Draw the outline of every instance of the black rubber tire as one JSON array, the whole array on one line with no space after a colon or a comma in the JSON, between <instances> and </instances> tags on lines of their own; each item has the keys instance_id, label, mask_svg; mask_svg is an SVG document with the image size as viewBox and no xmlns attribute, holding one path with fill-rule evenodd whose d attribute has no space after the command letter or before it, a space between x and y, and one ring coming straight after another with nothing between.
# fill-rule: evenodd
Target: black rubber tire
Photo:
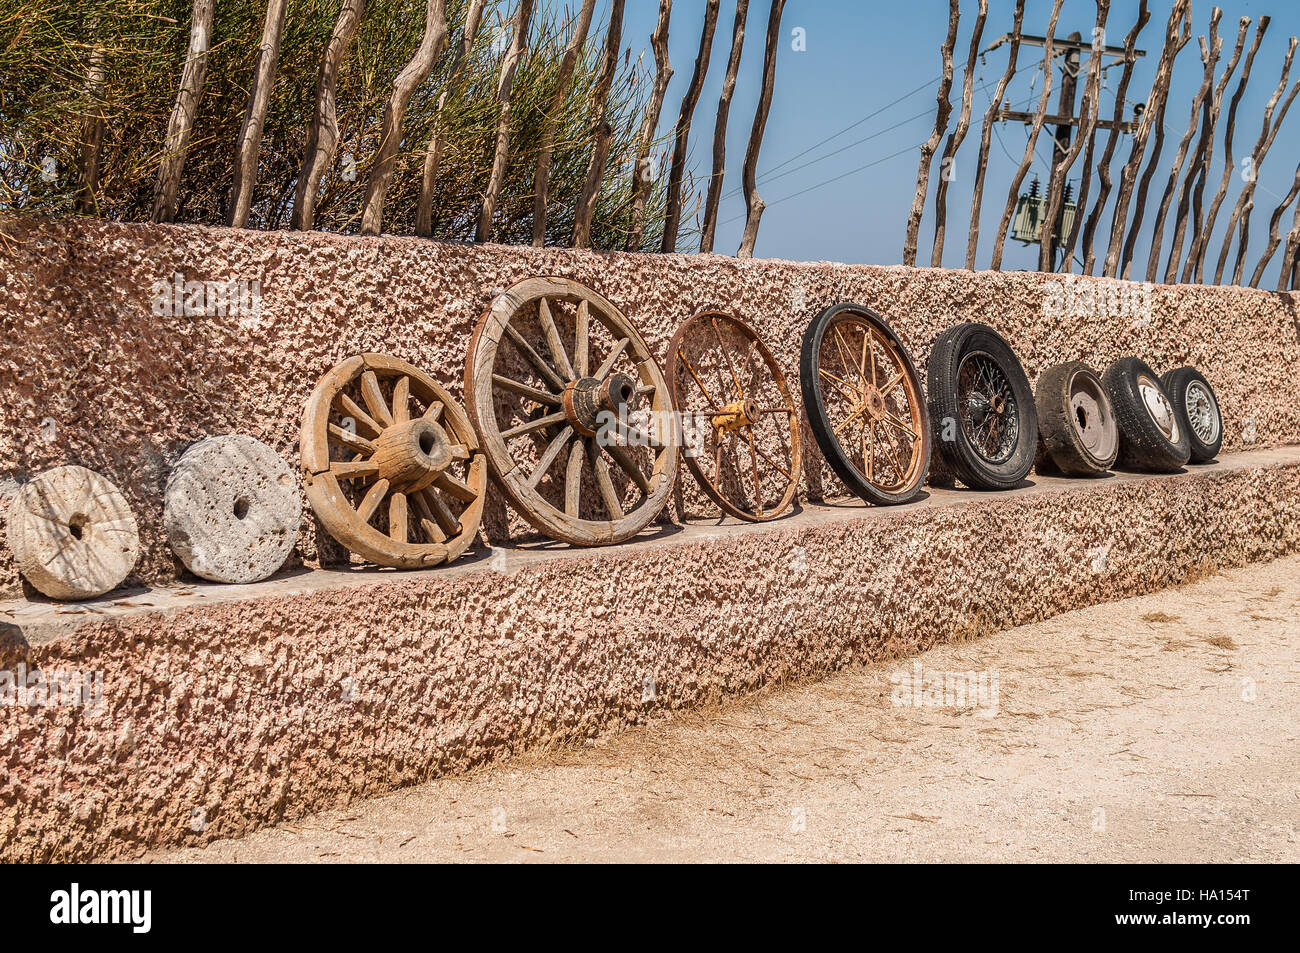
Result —
<instances>
[{"instance_id":1,"label":"black rubber tire","mask_svg":"<svg viewBox=\"0 0 1300 953\"><path fill-rule=\"evenodd\" d=\"M1096 476L1106 473L1115 462L1119 447L1119 435L1113 409L1099 375L1085 362L1073 361L1051 367L1040 374L1035 389L1035 402L1039 421L1040 459L1046 458L1060 474L1076 477ZM1088 421L1098 439L1091 448L1081 433L1077 415L1084 411L1075 407L1071 395L1073 389L1081 384L1093 392L1087 406L1091 411ZM1050 472L1050 468L1040 467L1040 472Z\"/></svg>"},{"instance_id":2,"label":"black rubber tire","mask_svg":"<svg viewBox=\"0 0 1300 953\"><path fill-rule=\"evenodd\" d=\"M930 421L940 455L949 469L968 487L986 490L1003 490L1013 488L1025 479L1037 458L1038 425L1033 393L1024 370L1008 343L992 328L976 323L964 323L942 332L935 340L928 363L927 386ZM1016 440L1007 458L999 462L991 461L972 444L961 421L957 388L958 373L965 357L981 352L991 358L1009 385L1015 400Z\"/></svg>"},{"instance_id":3,"label":"black rubber tire","mask_svg":"<svg viewBox=\"0 0 1300 953\"><path fill-rule=\"evenodd\" d=\"M1161 379L1181 424L1186 427L1190 445L1189 463L1203 463L1215 459L1221 448L1223 436L1222 420L1216 396L1208 381L1195 367L1184 366L1166 372ZM1209 399L1209 411L1213 419L1213 437L1208 443L1193 428L1188 407L1188 390L1194 383L1203 388Z\"/></svg>"},{"instance_id":4,"label":"black rubber tire","mask_svg":"<svg viewBox=\"0 0 1300 953\"><path fill-rule=\"evenodd\" d=\"M1156 374L1146 363L1135 357L1126 357L1115 360L1102 375L1106 392L1111 401L1120 430L1120 450L1118 461L1127 467L1155 472L1176 472L1190 460L1190 445L1187 428L1179 422L1169 438L1162 431L1143 400L1138 385L1139 378L1148 379L1169 404L1172 416L1172 402Z\"/></svg>"},{"instance_id":5,"label":"black rubber tire","mask_svg":"<svg viewBox=\"0 0 1300 953\"><path fill-rule=\"evenodd\" d=\"M899 505L914 499L922 490L930 469L931 443L928 419L923 409L919 415L922 423L921 446L922 457L918 473L911 483L897 492L885 491L873 485L850 461L834 431L817 382L821 348L826 332L840 316L846 313L868 318L879 326L880 331L896 345L897 354L907 373L915 383L917 393L924 399L924 391L914 363L904 344L884 318L865 306L851 303L840 303L825 308L813 318L803 338L800 361L800 386L806 416L822 455L841 482L855 495L875 505Z\"/></svg>"}]
</instances>

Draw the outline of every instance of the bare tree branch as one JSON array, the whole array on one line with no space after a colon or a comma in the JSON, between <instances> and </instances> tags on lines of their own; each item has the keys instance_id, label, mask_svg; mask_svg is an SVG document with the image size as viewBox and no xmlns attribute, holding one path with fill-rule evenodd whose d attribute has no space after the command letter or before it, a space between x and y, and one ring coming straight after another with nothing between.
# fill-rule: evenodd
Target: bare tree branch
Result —
<instances>
[{"instance_id":1,"label":"bare tree branch","mask_svg":"<svg viewBox=\"0 0 1300 953\"><path fill-rule=\"evenodd\" d=\"M659 13L655 31L650 38L656 64L656 74L640 131L632 191L632 222L625 248L630 251L640 250L644 231L644 211L655 175L650 162L650 155L668 83L673 73L668 56L668 34L672 0L660 0Z\"/></svg>"},{"instance_id":2,"label":"bare tree branch","mask_svg":"<svg viewBox=\"0 0 1300 953\"><path fill-rule=\"evenodd\" d=\"M665 216L660 251L667 253L675 251L681 211L681 187L686 163L690 132L693 116L709 66L712 45L721 0L707 0L699 48L688 88L683 98L675 128L675 142L667 192Z\"/></svg>"},{"instance_id":3,"label":"bare tree branch","mask_svg":"<svg viewBox=\"0 0 1300 953\"><path fill-rule=\"evenodd\" d=\"M916 263L919 229L924 207L933 157L947 125L952 109L949 99L954 75L953 56L960 14L958 0L949 0L949 18L947 35L941 48L942 68L942 78L936 95L937 109L934 127L929 137L921 146L916 191L907 222L903 255L903 264L913 267Z\"/></svg>"},{"instance_id":4,"label":"bare tree branch","mask_svg":"<svg viewBox=\"0 0 1300 953\"><path fill-rule=\"evenodd\" d=\"M786 0L773 0L769 14L764 57L762 86L742 171L742 182L745 192L748 212L740 245L737 253L738 257L752 257L765 204L758 194L756 183L757 162L773 93L777 55L780 39L781 20Z\"/></svg>"},{"instance_id":5,"label":"bare tree branch","mask_svg":"<svg viewBox=\"0 0 1300 953\"><path fill-rule=\"evenodd\" d=\"M195 0L192 7L190 38L178 91L171 114L155 187L151 219L155 222L172 222L176 217L178 191L206 72L215 4L213 0Z\"/></svg>"},{"instance_id":6,"label":"bare tree branch","mask_svg":"<svg viewBox=\"0 0 1300 953\"><path fill-rule=\"evenodd\" d=\"M608 156L612 128L608 120L608 98L616 71L620 51L625 0L612 0L601 72L598 76L593 95L592 153L582 191L575 209L575 219L572 243L574 247L587 247L590 243L593 217Z\"/></svg>"},{"instance_id":7,"label":"bare tree branch","mask_svg":"<svg viewBox=\"0 0 1300 953\"><path fill-rule=\"evenodd\" d=\"M476 226L476 242L490 241L494 212L504 180L509 152L511 112L514 79L526 45L535 0L519 0L514 19L513 36L502 63L496 98L498 111L493 159L489 181L481 203Z\"/></svg>"},{"instance_id":8,"label":"bare tree branch","mask_svg":"<svg viewBox=\"0 0 1300 953\"><path fill-rule=\"evenodd\" d=\"M730 53L718 104L713 141L713 164L705 205L700 244L700 253L711 253L714 245L718 211L725 170L725 139L730 105L736 83L743 45L749 0L737 0Z\"/></svg>"}]
</instances>

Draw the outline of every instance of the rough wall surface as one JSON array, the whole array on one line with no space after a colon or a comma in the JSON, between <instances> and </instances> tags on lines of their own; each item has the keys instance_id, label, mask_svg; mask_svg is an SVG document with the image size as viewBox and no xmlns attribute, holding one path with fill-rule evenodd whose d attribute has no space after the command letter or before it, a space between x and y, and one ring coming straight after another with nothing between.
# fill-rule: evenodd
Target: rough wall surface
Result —
<instances>
[{"instance_id":1,"label":"rough wall surface","mask_svg":"<svg viewBox=\"0 0 1300 953\"><path fill-rule=\"evenodd\" d=\"M733 310L760 330L796 385L800 339L811 317L825 305L850 299L874 307L892 322L922 367L936 333L965 319L990 323L1010 340L1031 376L1059 361L1082 358L1100 366L1121 355L1138 354L1159 371L1188 362L1202 369L1218 392L1225 420L1225 450L1300 442L1300 407L1293 384L1300 353L1295 294L1195 286L1140 286L1108 279L736 259L722 256L658 255L444 244L417 239L119 224L77 219L48 225L22 221L5 223L10 239L0 243L0 518L17 485L46 468L74 462L103 472L127 494L141 527L140 580L163 583L179 575L160 523L167 470L193 441L228 432L244 432L275 447L296 469L300 408L317 379L336 362L363 350L388 351L427 370L459 396L467 343L475 323L493 296L529 274L557 274L594 286L635 320L660 357L679 322L704 308ZM162 317L154 313L155 283L174 283L180 281L261 283L258 314ZM820 462L806 427L808 497L842 493ZM490 502L484 526L495 539L512 532L500 501ZM0 593L16 591L19 584L6 548L0 545ZM304 559L316 559L316 530L308 519L298 548Z\"/></svg>"},{"instance_id":2,"label":"rough wall surface","mask_svg":"<svg viewBox=\"0 0 1300 953\"><path fill-rule=\"evenodd\" d=\"M570 742L711 696L900 655L1049 617L1065 610L1151 591L1220 568L1274 557L1300 548L1300 450L1247 454L1178 476L1056 483L1002 495L955 492L915 507L808 511L782 523L681 532L656 543L550 556L516 572L497 572L480 563L463 571L368 575L368 582L299 594L141 610L113 619L95 619L50 642L28 641L17 625L0 623L0 668L103 672L102 707L13 707L0 716L0 860L44 861L135 854L157 846L198 844L493 760L526 746Z\"/></svg>"}]
</instances>

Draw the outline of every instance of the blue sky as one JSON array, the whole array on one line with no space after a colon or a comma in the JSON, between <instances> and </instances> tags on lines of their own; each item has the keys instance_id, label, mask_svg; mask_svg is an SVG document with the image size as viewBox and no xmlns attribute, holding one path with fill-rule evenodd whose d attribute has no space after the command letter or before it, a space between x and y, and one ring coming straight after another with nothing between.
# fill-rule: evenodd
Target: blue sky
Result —
<instances>
[{"instance_id":1,"label":"blue sky","mask_svg":"<svg viewBox=\"0 0 1300 953\"><path fill-rule=\"evenodd\" d=\"M866 0L787 0L775 93L759 166L759 191L768 204L755 253L763 257L887 264L900 263L907 216L915 186L920 144L932 129L941 64L939 50L947 28L948 0L911 0L905 4ZM1234 153L1248 154L1260 130L1264 106L1277 84L1289 37L1300 33L1300 5L1280 0L1222 0L1223 65L1231 52L1241 15L1252 19L1247 49L1260 14L1272 17L1238 113ZM726 187L716 251L735 253L745 215L739 175L760 84L769 0L751 0L744 54L729 123ZM945 265L960 267L964 259L970 196L983 111L1007 61L1005 46L977 66L971 130L957 157L957 179L950 186ZM1135 256L1134 276L1145 271L1151 218L1202 74L1196 37L1207 32L1212 3L1193 0L1193 37L1175 65L1161 170L1153 181L1146 226ZM1265 243L1269 214L1291 185L1300 151L1300 101L1298 97L1261 170L1252 221L1247 276ZM990 152L977 267L987 267L992 237L1027 137L1025 125L998 124ZM692 71L705 0L675 0L670 35L670 61L675 71L665 102L661 127L670 130ZM714 114L729 47L735 0L722 0L709 74L692 129L691 147L697 173L708 175ZM1137 44L1148 52L1135 69L1128 99L1146 99L1172 0L1150 0L1151 17ZM1008 95L1014 107L1032 110L1041 89L1041 49L1024 46ZM657 16L657 0L628 0L623 43L652 63L648 40ZM1091 33L1097 9L1091 0L1065 0L1056 34ZM955 123L966 51L977 8L976 0L963 0L952 99ZM1118 46L1137 16L1137 0L1113 0L1107 40ZM1013 0L991 0L981 49L1011 28ZM1241 66L1226 90L1206 201L1214 194L1222 168L1224 118ZM1051 0L1028 0L1024 32L1044 34L1051 11ZM1003 268L1036 269L1038 251L1008 240ZM929 263L933 228L933 175L919 242L918 262ZM1241 182L1234 177L1210 245L1212 261L1217 258L1223 228ZM1031 172L1046 181L1050 130L1043 130ZM1111 112L1120 69L1114 68L1102 93L1101 114ZM1131 138L1121 137L1111 175L1116 182ZM807 50L792 50L794 28L802 28ZM1280 253L1265 276L1262 287L1274 287ZM1082 157L1070 174L1077 188ZM1299 55L1289 82L1300 77ZM1058 69L1052 95L1053 109L1060 78ZM1111 216L1107 210L1101 222L1108 232ZM1283 234L1291 222L1290 211L1283 219Z\"/></svg>"}]
</instances>

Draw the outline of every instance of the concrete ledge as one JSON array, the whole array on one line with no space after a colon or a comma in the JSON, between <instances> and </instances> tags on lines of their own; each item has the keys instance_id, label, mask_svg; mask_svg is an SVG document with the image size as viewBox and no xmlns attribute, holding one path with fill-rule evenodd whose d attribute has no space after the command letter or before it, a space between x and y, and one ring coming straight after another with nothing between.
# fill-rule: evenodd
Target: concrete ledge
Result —
<instances>
[{"instance_id":1,"label":"concrete ledge","mask_svg":"<svg viewBox=\"0 0 1300 953\"><path fill-rule=\"evenodd\" d=\"M0 667L103 673L101 707L10 707L0 716L0 860L39 861L134 855L153 847L202 843L500 758L528 746L572 742L716 695L907 653L1185 581L1212 570L1272 558L1300 548L1300 447L1227 456L1221 463L1168 477L1122 475L1091 482L1035 478L1035 486L999 495L949 490L904 508L816 507L764 527L696 525L597 553L538 545L427 573L309 573L257 586L154 590L80 607L0 603Z\"/></svg>"}]
</instances>

